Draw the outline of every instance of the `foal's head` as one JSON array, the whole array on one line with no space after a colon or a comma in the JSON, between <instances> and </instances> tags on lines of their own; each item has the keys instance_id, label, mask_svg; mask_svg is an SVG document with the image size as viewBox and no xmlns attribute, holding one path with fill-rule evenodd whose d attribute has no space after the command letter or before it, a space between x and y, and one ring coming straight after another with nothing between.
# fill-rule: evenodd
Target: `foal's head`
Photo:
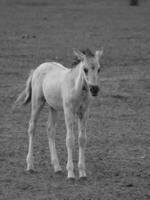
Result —
<instances>
[{"instance_id":1,"label":"foal's head","mask_svg":"<svg viewBox=\"0 0 150 200\"><path fill-rule=\"evenodd\" d=\"M74 51L74 52L77 57L78 61L80 61L82 69L81 69L85 80L88 85L92 96L97 96L99 91L99 75L101 70L100 59L101 55L102 57L103 51L104 50L97 50L94 55L88 48L87 50L81 51Z\"/></svg>"}]
</instances>

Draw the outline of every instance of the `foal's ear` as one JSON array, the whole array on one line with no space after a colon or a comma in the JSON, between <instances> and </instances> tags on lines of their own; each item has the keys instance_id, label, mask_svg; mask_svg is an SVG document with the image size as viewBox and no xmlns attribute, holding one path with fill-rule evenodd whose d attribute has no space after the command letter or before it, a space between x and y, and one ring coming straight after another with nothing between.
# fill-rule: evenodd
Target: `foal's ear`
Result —
<instances>
[{"instance_id":1,"label":"foal's ear","mask_svg":"<svg viewBox=\"0 0 150 200\"><path fill-rule=\"evenodd\" d=\"M103 55L103 48L101 48L101 49L96 51L95 54L96 59L99 61L100 57Z\"/></svg>"},{"instance_id":2,"label":"foal's ear","mask_svg":"<svg viewBox=\"0 0 150 200\"><path fill-rule=\"evenodd\" d=\"M76 57L77 56L78 59L82 61L87 57L80 51L78 50L73 50L74 53Z\"/></svg>"}]
</instances>

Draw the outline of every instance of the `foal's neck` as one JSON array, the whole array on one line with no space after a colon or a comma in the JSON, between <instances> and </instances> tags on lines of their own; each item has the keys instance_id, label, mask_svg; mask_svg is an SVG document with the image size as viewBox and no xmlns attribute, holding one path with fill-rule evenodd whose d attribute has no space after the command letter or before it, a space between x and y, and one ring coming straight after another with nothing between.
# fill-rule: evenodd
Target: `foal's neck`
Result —
<instances>
[{"instance_id":1,"label":"foal's neck","mask_svg":"<svg viewBox=\"0 0 150 200\"><path fill-rule=\"evenodd\" d=\"M76 69L75 84L75 90L79 92L79 93L83 91L84 92L88 92L88 86L84 77L84 75L82 69L83 65L82 67L82 63L80 63L77 65L75 71Z\"/></svg>"}]
</instances>

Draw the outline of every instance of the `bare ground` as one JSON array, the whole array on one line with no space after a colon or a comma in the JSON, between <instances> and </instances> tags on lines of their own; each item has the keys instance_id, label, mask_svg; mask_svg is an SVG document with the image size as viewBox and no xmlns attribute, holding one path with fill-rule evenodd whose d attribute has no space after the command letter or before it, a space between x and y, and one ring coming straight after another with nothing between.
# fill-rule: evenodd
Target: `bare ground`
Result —
<instances>
[{"instance_id":1,"label":"bare ground","mask_svg":"<svg viewBox=\"0 0 150 200\"><path fill-rule=\"evenodd\" d=\"M148 0L141 1L139 7L130 7L127 2L120 0L95 0L91 1L87 0L82 1L64 0L57 1L47 0L25 0L2 0L0 6L0 114L0 199L5 200L69 200L99 200L150 200L150 194L150 84L150 28L149 24L150 20L150 4ZM63 113L60 113L57 130L56 142L60 160L63 170L63 175L55 175L50 163L48 144L46 134L47 108L44 109L39 120L34 148L37 174L30 174L26 172L26 158L28 142L27 127L30 115L30 105L11 113L11 107L17 95L23 88L30 69L34 68L39 64L45 61L55 60L62 63L66 66L71 67L71 62L73 57L72 48L81 48L88 47L92 49L97 49L102 45L105 53L102 60L103 68L101 75L101 92L98 99L93 104L88 125L88 141L86 153L86 158L88 179L84 183L77 180L71 183L66 180L66 171L65 167L67 157L65 143L65 129ZM76 174L78 178L77 166L78 156L77 141L74 156L74 161L76 169Z\"/></svg>"}]
</instances>

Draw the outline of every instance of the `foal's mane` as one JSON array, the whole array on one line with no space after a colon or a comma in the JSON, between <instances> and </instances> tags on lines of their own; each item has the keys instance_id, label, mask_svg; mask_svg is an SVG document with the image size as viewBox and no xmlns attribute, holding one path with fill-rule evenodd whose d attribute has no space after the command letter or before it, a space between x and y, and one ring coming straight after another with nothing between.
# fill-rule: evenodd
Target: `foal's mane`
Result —
<instances>
[{"instance_id":1,"label":"foal's mane","mask_svg":"<svg viewBox=\"0 0 150 200\"><path fill-rule=\"evenodd\" d=\"M90 58L94 57L94 55L91 50L87 48L88 49L84 49L80 51L85 55L87 55L85 56ZM82 61L76 56L75 55L73 62L72 63L72 67L74 67L80 63Z\"/></svg>"}]
</instances>

